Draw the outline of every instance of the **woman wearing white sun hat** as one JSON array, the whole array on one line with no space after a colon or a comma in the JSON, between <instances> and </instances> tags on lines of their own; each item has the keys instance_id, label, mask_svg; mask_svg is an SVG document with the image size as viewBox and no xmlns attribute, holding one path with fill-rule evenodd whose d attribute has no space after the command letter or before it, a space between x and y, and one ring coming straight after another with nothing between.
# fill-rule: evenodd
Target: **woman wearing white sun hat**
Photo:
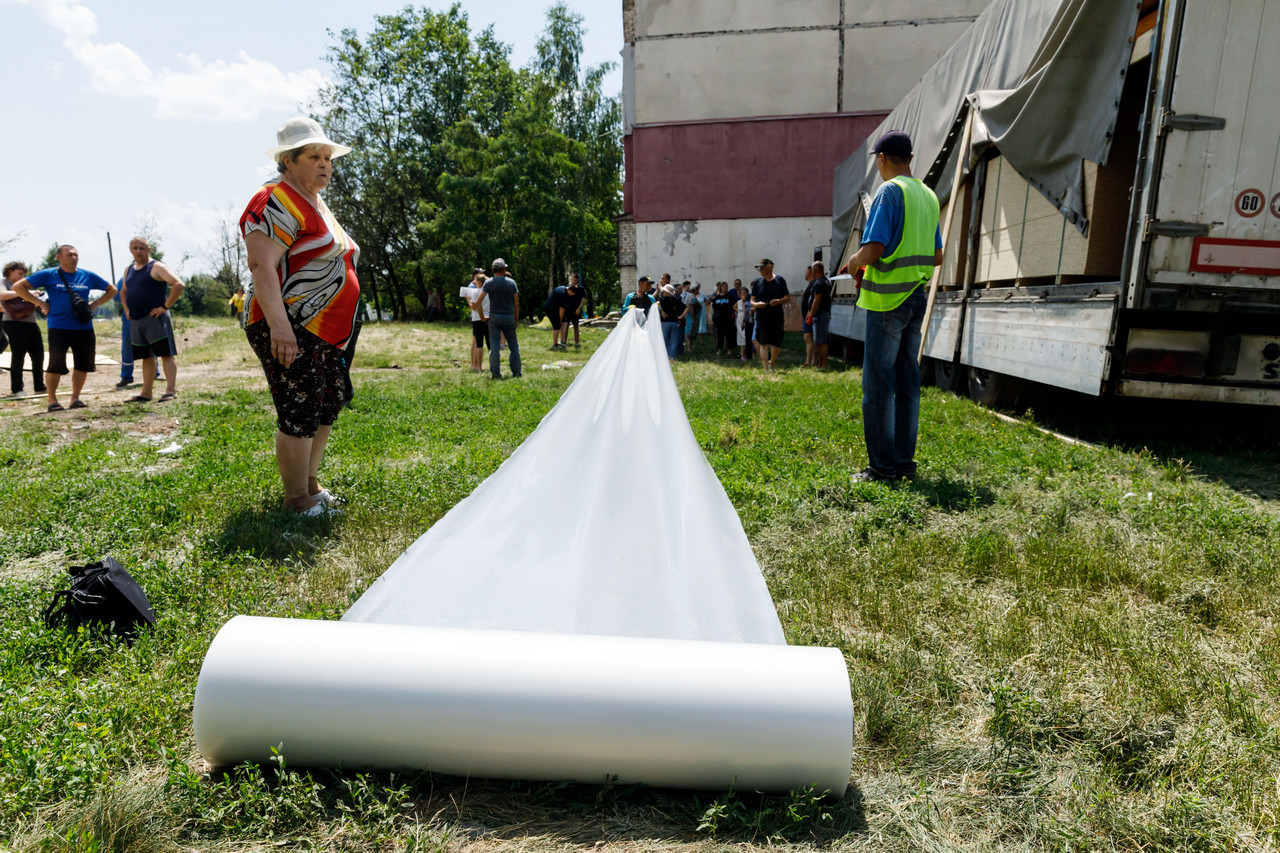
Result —
<instances>
[{"instance_id":1,"label":"woman wearing white sun hat","mask_svg":"<svg viewBox=\"0 0 1280 853\"><path fill-rule=\"evenodd\" d=\"M263 366L277 411L276 457L284 488L286 506L308 516L334 511L336 499L318 482L318 471L332 427L346 399L342 352L353 332L360 291L355 269L359 247L338 223L318 193L330 184L333 160L353 150L328 139L317 121L299 116L284 123L277 132L277 145L266 152L277 164L279 174L253 196L240 219L254 291L246 308L246 333Z\"/></svg>"}]
</instances>

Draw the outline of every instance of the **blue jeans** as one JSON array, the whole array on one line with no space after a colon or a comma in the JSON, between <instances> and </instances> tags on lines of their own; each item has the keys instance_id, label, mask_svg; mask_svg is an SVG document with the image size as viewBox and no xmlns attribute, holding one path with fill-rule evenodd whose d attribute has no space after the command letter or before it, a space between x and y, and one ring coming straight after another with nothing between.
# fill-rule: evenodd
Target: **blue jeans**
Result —
<instances>
[{"instance_id":1,"label":"blue jeans","mask_svg":"<svg viewBox=\"0 0 1280 853\"><path fill-rule=\"evenodd\" d=\"M131 337L131 323L127 313L122 311L121 320L122 331L121 368L121 380L133 382L134 364Z\"/></svg>"},{"instance_id":2,"label":"blue jeans","mask_svg":"<svg viewBox=\"0 0 1280 853\"><path fill-rule=\"evenodd\" d=\"M678 332L681 324L677 321L662 321L662 330L665 349L668 357L674 359L677 354Z\"/></svg>"},{"instance_id":3,"label":"blue jeans","mask_svg":"<svg viewBox=\"0 0 1280 853\"><path fill-rule=\"evenodd\" d=\"M511 371L514 377L521 377L521 366L519 350L517 339L517 327L516 318L509 316L491 316L488 325L490 350L489 356L491 375L496 379L501 378L500 361L500 343L504 335L509 348L509 363Z\"/></svg>"},{"instance_id":4,"label":"blue jeans","mask_svg":"<svg viewBox=\"0 0 1280 853\"><path fill-rule=\"evenodd\" d=\"M916 472L914 457L917 439L921 381L918 361L923 317L927 300L927 289L920 287L897 308L886 312L867 311L862 383L863 393L863 418L869 465L877 473L887 477L913 476Z\"/></svg>"}]
</instances>

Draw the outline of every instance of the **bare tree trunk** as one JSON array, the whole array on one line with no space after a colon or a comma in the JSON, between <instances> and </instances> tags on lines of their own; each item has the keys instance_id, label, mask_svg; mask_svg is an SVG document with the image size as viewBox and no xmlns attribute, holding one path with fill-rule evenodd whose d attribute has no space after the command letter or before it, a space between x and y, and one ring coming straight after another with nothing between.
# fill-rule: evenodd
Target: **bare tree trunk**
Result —
<instances>
[{"instance_id":1,"label":"bare tree trunk","mask_svg":"<svg viewBox=\"0 0 1280 853\"><path fill-rule=\"evenodd\" d=\"M427 290L420 263L415 263L414 267L415 281L417 294L423 309L426 313L429 297Z\"/></svg>"}]
</instances>

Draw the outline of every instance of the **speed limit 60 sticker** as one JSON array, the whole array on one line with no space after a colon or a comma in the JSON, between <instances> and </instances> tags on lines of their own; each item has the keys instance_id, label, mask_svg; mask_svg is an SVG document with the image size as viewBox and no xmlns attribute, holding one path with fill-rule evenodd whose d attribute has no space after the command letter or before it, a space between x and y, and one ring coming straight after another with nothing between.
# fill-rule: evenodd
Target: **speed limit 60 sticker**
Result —
<instances>
[{"instance_id":1,"label":"speed limit 60 sticker","mask_svg":"<svg viewBox=\"0 0 1280 853\"><path fill-rule=\"evenodd\" d=\"M1235 210L1238 215L1249 218L1259 215L1267 204L1266 195L1259 189L1250 188L1239 193L1235 200Z\"/></svg>"}]
</instances>

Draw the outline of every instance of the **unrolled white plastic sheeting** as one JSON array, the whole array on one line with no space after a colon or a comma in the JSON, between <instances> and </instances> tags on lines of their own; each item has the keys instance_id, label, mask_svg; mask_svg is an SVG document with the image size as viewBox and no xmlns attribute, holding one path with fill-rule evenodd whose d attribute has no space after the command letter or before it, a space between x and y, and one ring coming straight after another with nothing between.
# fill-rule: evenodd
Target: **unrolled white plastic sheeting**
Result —
<instances>
[{"instance_id":1,"label":"unrolled white plastic sheeting","mask_svg":"<svg viewBox=\"0 0 1280 853\"><path fill-rule=\"evenodd\" d=\"M692 433L663 346L655 306L653 319L641 326L637 309L626 314L537 428L498 469L408 548L347 612L343 620L475 628L782 644L785 640L771 597L735 510Z\"/></svg>"},{"instance_id":2,"label":"unrolled white plastic sheeting","mask_svg":"<svg viewBox=\"0 0 1280 853\"><path fill-rule=\"evenodd\" d=\"M196 693L194 731L201 753L217 766L268 760L275 745L293 765L428 769L447 774L694 788L783 791L814 785L842 794L849 776L852 723L847 675L842 655L836 649L277 619L238 616L222 629L205 659Z\"/></svg>"},{"instance_id":3,"label":"unrolled white plastic sheeting","mask_svg":"<svg viewBox=\"0 0 1280 853\"><path fill-rule=\"evenodd\" d=\"M813 785L841 794L847 786L852 748L852 705L844 659L837 650L789 647L739 518L693 436L665 354L656 310L628 312L544 420L503 465L413 544L338 622L236 617L220 631L207 653L196 690L194 730L200 752L217 766L266 760L277 745L292 765L428 769L451 774L704 788L782 791Z\"/></svg>"}]
</instances>

